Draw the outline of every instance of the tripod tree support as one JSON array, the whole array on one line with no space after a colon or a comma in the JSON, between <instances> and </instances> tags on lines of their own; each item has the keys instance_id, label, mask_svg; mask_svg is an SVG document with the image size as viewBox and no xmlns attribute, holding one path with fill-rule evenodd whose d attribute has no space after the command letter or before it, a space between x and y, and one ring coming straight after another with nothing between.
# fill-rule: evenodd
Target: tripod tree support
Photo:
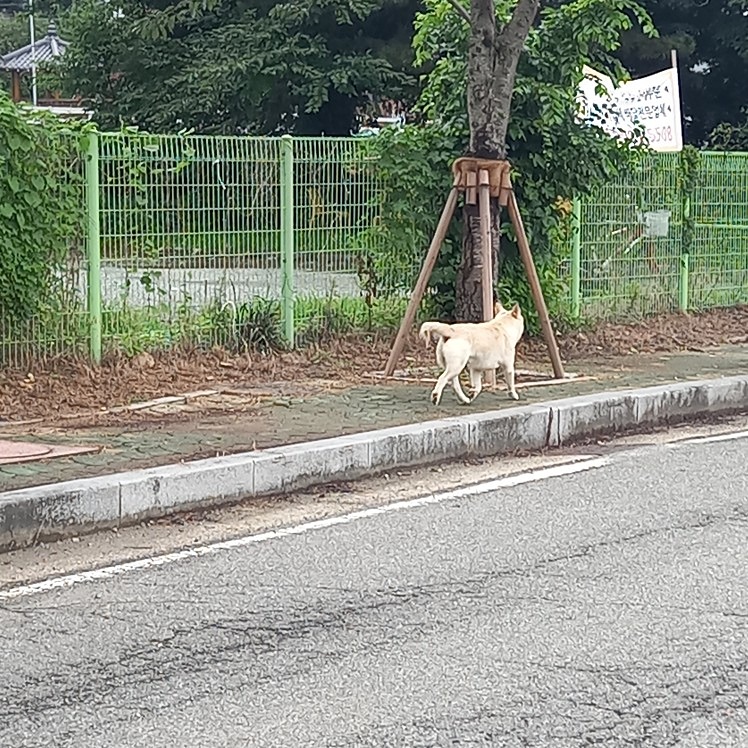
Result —
<instances>
[{"instance_id":1,"label":"tripod tree support","mask_svg":"<svg viewBox=\"0 0 748 748\"><path fill-rule=\"evenodd\" d=\"M404 347L407 336L414 323L417 311L426 290L440 250L446 236L457 203L458 191L456 183L450 191L445 204L418 278L401 323L386 365L384 373L388 377L392 375Z\"/></svg>"},{"instance_id":2,"label":"tripod tree support","mask_svg":"<svg viewBox=\"0 0 748 748\"><path fill-rule=\"evenodd\" d=\"M510 179L510 162L464 157L456 160L452 166L454 179L453 186L448 196L384 370L384 377L391 377L404 347L407 336L414 323L417 311L428 286L429 281L455 209L459 192L464 192L466 204L475 204L477 198L480 219L481 249L482 310L484 321L493 318L493 254L491 245L490 216L490 197L498 198L499 206L507 206L510 219L514 228L521 257L556 379L565 379L565 374L554 332L552 327L516 198ZM495 372L489 372L487 384L495 384Z\"/></svg>"}]
</instances>

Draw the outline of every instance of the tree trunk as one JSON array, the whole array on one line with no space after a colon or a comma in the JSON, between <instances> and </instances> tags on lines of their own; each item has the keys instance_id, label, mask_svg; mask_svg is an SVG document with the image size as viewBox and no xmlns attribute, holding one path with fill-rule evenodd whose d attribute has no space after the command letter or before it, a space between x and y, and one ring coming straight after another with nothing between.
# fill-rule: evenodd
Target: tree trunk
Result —
<instances>
[{"instance_id":1,"label":"tree trunk","mask_svg":"<svg viewBox=\"0 0 748 748\"><path fill-rule=\"evenodd\" d=\"M472 0L470 14L470 34L468 50L468 83L467 100L470 130L469 156L502 160L508 156L506 143L517 64L541 0L519 0L510 20L500 31L497 27L494 0ZM463 231L462 254L456 281L456 318L465 321L482 321L482 313L480 224L477 205L463 207ZM499 260L500 212L497 199L491 199L491 232L495 286L498 279Z\"/></svg>"},{"instance_id":2,"label":"tree trunk","mask_svg":"<svg viewBox=\"0 0 748 748\"><path fill-rule=\"evenodd\" d=\"M483 261L479 211L477 205L464 205L463 211L462 253L456 280L457 290L455 312L456 319L462 321L478 322L483 320L482 273L482 265ZM497 280L499 270L498 263L499 255L498 250L500 235L500 211L496 200L491 198L491 240L493 251L493 278ZM494 301L496 296L494 291Z\"/></svg>"}]
</instances>

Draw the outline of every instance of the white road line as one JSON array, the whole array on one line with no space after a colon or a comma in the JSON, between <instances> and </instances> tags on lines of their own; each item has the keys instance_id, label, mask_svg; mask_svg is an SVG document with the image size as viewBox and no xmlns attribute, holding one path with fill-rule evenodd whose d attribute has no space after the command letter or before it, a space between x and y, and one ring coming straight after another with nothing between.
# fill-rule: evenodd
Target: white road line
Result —
<instances>
[{"instance_id":1,"label":"white road line","mask_svg":"<svg viewBox=\"0 0 748 748\"><path fill-rule=\"evenodd\" d=\"M301 524L183 550L92 570L53 578L0 591L0 601L71 587L83 583L106 579L135 571L149 569L192 558L196 558L271 540L351 523L355 521L379 515L488 493L496 490L573 474L605 466L610 462L605 457L594 457L530 471L451 490L356 511Z\"/></svg>"},{"instance_id":2,"label":"white road line","mask_svg":"<svg viewBox=\"0 0 748 748\"><path fill-rule=\"evenodd\" d=\"M699 444L714 443L737 440L739 439L748 438L748 431L740 431L710 436L689 438L674 443L675 445L690 444Z\"/></svg>"}]
</instances>

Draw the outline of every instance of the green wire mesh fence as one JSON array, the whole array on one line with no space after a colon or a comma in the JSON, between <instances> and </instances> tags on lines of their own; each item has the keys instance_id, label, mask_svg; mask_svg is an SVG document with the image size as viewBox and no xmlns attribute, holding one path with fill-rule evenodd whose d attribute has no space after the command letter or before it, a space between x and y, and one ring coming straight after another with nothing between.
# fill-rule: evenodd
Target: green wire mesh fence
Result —
<instances>
[{"instance_id":1,"label":"green wire mesh fence","mask_svg":"<svg viewBox=\"0 0 748 748\"><path fill-rule=\"evenodd\" d=\"M692 219L692 238L689 255L690 261L688 307L692 309L702 309L748 302L748 153L707 153L701 158L699 175L688 206Z\"/></svg>"},{"instance_id":2,"label":"green wire mesh fence","mask_svg":"<svg viewBox=\"0 0 748 748\"><path fill-rule=\"evenodd\" d=\"M702 309L748 302L748 154L701 152L690 169L687 160L682 154L658 154L647 157L639 169L625 174L574 205L575 221L571 252L571 305L575 316L590 320L630 320L661 312Z\"/></svg>"},{"instance_id":3,"label":"green wire mesh fence","mask_svg":"<svg viewBox=\"0 0 748 748\"><path fill-rule=\"evenodd\" d=\"M379 313L389 308L367 294L364 268L373 245L365 230L378 215L380 183L363 142L348 138L222 138L119 134L101 136L100 161L101 283L105 349L113 347L133 350L143 346L159 347L186 341L200 345L264 345L270 348L288 344L313 342L325 335L387 323Z\"/></svg>"},{"instance_id":4,"label":"green wire mesh fence","mask_svg":"<svg viewBox=\"0 0 748 748\"><path fill-rule=\"evenodd\" d=\"M624 174L617 182L606 185L590 197L581 201L577 209L579 216L579 264L571 271L578 274L579 298L572 301L583 317L590 319L624 319L674 310L678 303L679 262L682 250L682 207L679 200L677 154L664 154L659 157L647 159L641 170Z\"/></svg>"},{"instance_id":5,"label":"green wire mesh fence","mask_svg":"<svg viewBox=\"0 0 748 748\"><path fill-rule=\"evenodd\" d=\"M272 348L290 344L302 345L352 330L393 329L399 322L418 270L419 251L402 263L377 242L384 186L368 141L352 138L276 138L157 135L125 132L90 136L84 144L70 134L68 163L55 184L81 209L65 219L69 232L69 257L53 271L55 280L42 312L21 324L0 315L0 365L16 365L33 358L75 354L99 355L112 349L130 354L181 345ZM650 155L639 169L626 174L588 198L574 201L575 228L567 251L573 316L585 319L630 319L679 308L697 309L748 302L748 154L701 153L687 175L685 154Z\"/></svg>"},{"instance_id":6,"label":"green wire mesh fence","mask_svg":"<svg viewBox=\"0 0 748 748\"><path fill-rule=\"evenodd\" d=\"M99 160L101 277L104 350L118 348L132 353L142 348L161 348L188 341L199 345L230 344L237 332L237 317L256 299L278 302L281 286L280 155L279 140L194 136L188 137L122 133L101 135Z\"/></svg>"}]
</instances>

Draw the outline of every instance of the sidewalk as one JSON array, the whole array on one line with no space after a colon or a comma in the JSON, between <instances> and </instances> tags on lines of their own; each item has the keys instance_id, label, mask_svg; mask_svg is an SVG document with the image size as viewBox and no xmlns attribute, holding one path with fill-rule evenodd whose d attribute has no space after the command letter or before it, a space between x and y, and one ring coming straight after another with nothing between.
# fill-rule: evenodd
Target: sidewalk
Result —
<instances>
[{"instance_id":1,"label":"sidewalk","mask_svg":"<svg viewBox=\"0 0 748 748\"><path fill-rule=\"evenodd\" d=\"M521 388L519 404L508 399L504 391L484 391L473 405L461 406L450 389L446 390L439 408L429 402L430 383L365 383L357 387L262 403L251 409L238 412L187 417L160 417L115 427L69 428L34 426L0 427L0 438L79 446L95 446L99 452L68 457L0 465L0 492L147 467L153 467L200 458L266 448L449 417L496 410L586 394L683 381L724 377L748 373L748 346L725 346L702 352L653 354L606 360L577 360L567 366L569 372L596 378L550 386Z\"/></svg>"}]
</instances>

